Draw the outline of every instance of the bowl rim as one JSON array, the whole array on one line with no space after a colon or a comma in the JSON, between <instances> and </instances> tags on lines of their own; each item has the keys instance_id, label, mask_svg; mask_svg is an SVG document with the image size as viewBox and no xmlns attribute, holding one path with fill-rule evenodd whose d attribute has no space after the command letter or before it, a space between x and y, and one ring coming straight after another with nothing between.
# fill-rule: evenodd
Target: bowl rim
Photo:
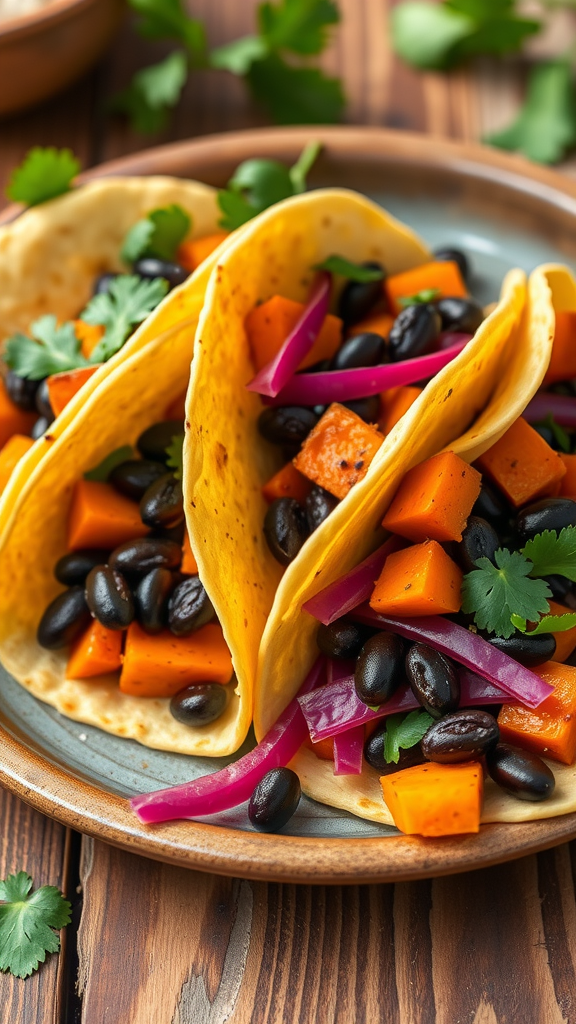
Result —
<instances>
[{"instance_id":1,"label":"bowl rim","mask_svg":"<svg viewBox=\"0 0 576 1024\"><path fill-rule=\"evenodd\" d=\"M83 9L96 5L102 0L49 0L45 5L35 10L19 15L0 20L0 45L5 45L52 27L60 22L65 20Z\"/></svg>"},{"instance_id":2,"label":"bowl rim","mask_svg":"<svg viewBox=\"0 0 576 1024\"><path fill-rule=\"evenodd\" d=\"M417 879L477 869L542 850L576 837L576 813L523 823L482 824L480 834L427 840L409 836L312 838L246 832L219 825L182 821L156 826L143 826L128 808L127 800L75 775L63 767L49 762L8 729L3 728L0 749L0 783L32 806L68 826L122 848L159 860L203 871L258 879L312 883L352 884ZM490 150L482 146L380 128L334 127L256 129L213 135L147 150L91 168L78 178L80 183L111 175L183 173L186 168L200 178L205 168L234 165L253 153L291 160L311 137L321 139L328 155L359 158L375 163L408 164L449 171L452 175L505 186L517 195L529 195L546 209L570 217L576 227L576 182L549 169L530 164L526 159ZM0 213L0 223L7 223L23 210L11 205Z\"/></svg>"}]
</instances>

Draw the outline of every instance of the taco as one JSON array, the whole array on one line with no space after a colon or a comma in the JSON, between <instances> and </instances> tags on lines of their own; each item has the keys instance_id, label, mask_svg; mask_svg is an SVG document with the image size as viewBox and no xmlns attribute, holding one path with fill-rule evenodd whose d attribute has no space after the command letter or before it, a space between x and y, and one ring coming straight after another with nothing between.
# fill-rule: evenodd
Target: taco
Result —
<instances>
[{"instance_id":1,"label":"taco","mask_svg":"<svg viewBox=\"0 0 576 1024\"><path fill-rule=\"evenodd\" d=\"M165 177L143 178L110 178L92 182L29 210L0 229L0 342L2 346L0 389L0 489L4 488L15 465L19 482L24 483L49 446L71 420L89 394L118 362L182 320L193 333L201 307L208 273L197 269L226 236L217 227L219 212L215 190L201 183ZM11 503L5 501L0 517L3 524ZM163 298L172 289L168 302Z\"/></svg>"}]
</instances>

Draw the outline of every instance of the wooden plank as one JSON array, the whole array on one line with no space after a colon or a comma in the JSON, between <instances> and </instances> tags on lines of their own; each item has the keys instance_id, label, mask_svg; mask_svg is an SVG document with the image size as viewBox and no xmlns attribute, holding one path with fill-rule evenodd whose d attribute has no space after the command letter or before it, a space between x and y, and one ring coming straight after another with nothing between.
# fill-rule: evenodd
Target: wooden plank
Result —
<instances>
[{"instance_id":1,"label":"wooden plank","mask_svg":"<svg viewBox=\"0 0 576 1024\"><path fill-rule=\"evenodd\" d=\"M0 879L24 869L32 876L35 888L47 884L65 888L68 868L67 830L57 823L37 813L7 792L0 790ZM24 981L5 974L0 974L0 1002L2 1022L18 1024L56 1024L61 1021L59 994L62 990L60 975L63 971L65 950L60 956L49 955L45 964L32 976Z\"/></svg>"},{"instance_id":2,"label":"wooden plank","mask_svg":"<svg viewBox=\"0 0 576 1024\"><path fill-rule=\"evenodd\" d=\"M528 1021L562 1024L576 1021L576 905L569 846L495 868L429 882L379 886L333 888L255 883L207 876L145 861L85 839L82 877L85 893L79 948L84 1022L147 1024L152 1020L168 1024L320 1024L368 1024L385 1018L387 1024L499 1024Z\"/></svg>"}]
</instances>

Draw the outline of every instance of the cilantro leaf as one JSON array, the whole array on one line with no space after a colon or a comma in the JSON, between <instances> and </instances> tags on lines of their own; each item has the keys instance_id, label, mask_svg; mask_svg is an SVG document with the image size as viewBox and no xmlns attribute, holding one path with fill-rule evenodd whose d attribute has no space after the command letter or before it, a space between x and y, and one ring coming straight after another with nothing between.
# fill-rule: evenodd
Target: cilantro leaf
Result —
<instances>
[{"instance_id":1,"label":"cilantro leaf","mask_svg":"<svg viewBox=\"0 0 576 1024\"><path fill-rule=\"evenodd\" d=\"M330 26L339 23L340 17L336 3L331 0L284 0L276 6L269 2L262 3L258 10L260 33L271 51L285 49L303 56L318 55L327 45L327 32Z\"/></svg>"},{"instance_id":2,"label":"cilantro leaf","mask_svg":"<svg viewBox=\"0 0 576 1024\"><path fill-rule=\"evenodd\" d=\"M529 621L537 621L541 614L550 611L547 598L551 597L550 588L544 580L531 579L529 575L533 564L517 551L512 553L507 549L499 549L494 555L495 565L485 555L476 561L476 568L464 576L462 586L462 610L466 613L475 613L474 623L480 628L505 638L510 637L515 632L511 620L513 613Z\"/></svg>"},{"instance_id":3,"label":"cilantro leaf","mask_svg":"<svg viewBox=\"0 0 576 1024\"><path fill-rule=\"evenodd\" d=\"M568 454L571 452L571 444L569 436L562 426L556 422L552 413L549 413L547 417L537 425L546 427L551 431L555 441L560 450Z\"/></svg>"},{"instance_id":4,"label":"cilantro leaf","mask_svg":"<svg viewBox=\"0 0 576 1024\"><path fill-rule=\"evenodd\" d=\"M344 97L340 80L326 76L320 69L309 67L294 67L277 54L273 53L264 59L254 62L245 76L254 97L266 107L274 120L280 124L300 124L335 123L340 119L344 105Z\"/></svg>"},{"instance_id":5,"label":"cilantro leaf","mask_svg":"<svg viewBox=\"0 0 576 1024\"><path fill-rule=\"evenodd\" d=\"M558 536L557 531L546 530L529 540L522 550L522 555L532 563L530 576L538 576L561 575L576 582L576 527L570 526L563 528Z\"/></svg>"},{"instance_id":6,"label":"cilantro leaf","mask_svg":"<svg viewBox=\"0 0 576 1024\"><path fill-rule=\"evenodd\" d=\"M69 149L63 149L35 147L29 151L20 166L13 171L6 192L9 199L24 203L28 206L34 206L68 192L71 188L71 182L80 170L80 163Z\"/></svg>"},{"instance_id":7,"label":"cilantro leaf","mask_svg":"<svg viewBox=\"0 0 576 1024\"><path fill-rule=\"evenodd\" d=\"M122 248L121 257L126 263L132 263L144 256L150 256L173 262L178 247L186 236L191 226L191 218L177 203L170 206L153 210L143 219L134 224L127 235Z\"/></svg>"},{"instance_id":8,"label":"cilantro leaf","mask_svg":"<svg viewBox=\"0 0 576 1024\"><path fill-rule=\"evenodd\" d=\"M33 380L40 380L52 374L87 366L88 362L81 352L81 341L76 335L73 323L68 321L59 327L55 315L47 314L35 321L31 326L32 339L20 333L11 336L6 343L4 353L5 362L18 376Z\"/></svg>"},{"instance_id":9,"label":"cilantro leaf","mask_svg":"<svg viewBox=\"0 0 576 1024\"><path fill-rule=\"evenodd\" d=\"M84 473L84 479L99 482L106 482L112 470L122 463L132 458L133 454L132 446L126 445L115 450L110 453L96 466Z\"/></svg>"},{"instance_id":10,"label":"cilantro leaf","mask_svg":"<svg viewBox=\"0 0 576 1024\"><path fill-rule=\"evenodd\" d=\"M81 319L90 324L103 325L106 332L91 353L90 362L94 364L107 361L122 347L132 328L142 322L151 313L168 291L168 283L160 278L149 280L130 275L120 275L115 278L107 293L94 295L81 315Z\"/></svg>"},{"instance_id":11,"label":"cilantro leaf","mask_svg":"<svg viewBox=\"0 0 576 1024\"><path fill-rule=\"evenodd\" d=\"M174 38L185 44L193 56L201 56L206 48L206 41L204 27L199 20L190 18L186 12L181 0L129 0L130 6L142 16L137 26L139 33L148 38L157 39Z\"/></svg>"},{"instance_id":12,"label":"cilantro leaf","mask_svg":"<svg viewBox=\"0 0 576 1024\"><path fill-rule=\"evenodd\" d=\"M133 127L137 132L146 133L158 131L166 124L168 110L176 105L179 99L188 74L188 62L184 51L174 51L164 60L141 70L135 74L129 87L117 95L112 102L113 109L126 113L130 118Z\"/></svg>"},{"instance_id":13,"label":"cilantro leaf","mask_svg":"<svg viewBox=\"0 0 576 1024\"><path fill-rule=\"evenodd\" d=\"M273 204L305 190L306 184L306 175L320 151L321 143L312 140L305 147L293 167L289 169L280 162L266 159L250 159L240 164L229 181L226 188L218 193L218 202L223 215L219 225L229 230L236 229Z\"/></svg>"},{"instance_id":14,"label":"cilantro leaf","mask_svg":"<svg viewBox=\"0 0 576 1024\"><path fill-rule=\"evenodd\" d=\"M426 712L422 710L415 710L406 715L400 714L388 716L386 724L386 730L384 736L384 757L387 763L398 763L401 749L408 749L419 743L435 720Z\"/></svg>"},{"instance_id":15,"label":"cilantro leaf","mask_svg":"<svg viewBox=\"0 0 576 1024\"><path fill-rule=\"evenodd\" d=\"M549 633L562 632L573 628L576 624L576 613L568 613L560 615L544 615L537 624L534 629L528 630L526 620L520 616L513 614L511 617L512 624L524 634L535 635L545 633Z\"/></svg>"},{"instance_id":16,"label":"cilantro leaf","mask_svg":"<svg viewBox=\"0 0 576 1024\"><path fill-rule=\"evenodd\" d=\"M224 229L232 231L246 223L256 215L258 211L254 208L242 194L228 189L219 191L217 199L218 204L223 215L218 223Z\"/></svg>"},{"instance_id":17,"label":"cilantro leaf","mask_svg":"<svg viewBox=\"0 0 576 1024\"><path fill-rule=\"evenodd\" d=\"M264 40L259 37L251 35L234 40L211 51L210 56L210 65L216 69L227 70L234 74L241 76L246 74L255 60L264 58L267 54L268 50Z\"/></svg>"},{"instance_id":18,"label":"cilantro leaf","mask_svg":"<svg viewBox=\"0 0 576 1024\"><path fill-rule=\"evenodd\" d=\"M174 471L174 476L179 480L183 480L183 448L184 434L174 436L170 444L166 449L168 457L166 465Z\"/></svg>"},{"instance_id":19,"label":"cilantro leaf","mask_svg":"<svg viewBox=\"0 0 576 1024\"><path fill-rule=\"evenodd\" d=\"M440 289L436 288L428 288L421 291L410 296L406 296L399 298L398 303L402 308L419 304L426 304L435 301L441 294Z\"/></svg>"},{"instance_id":20,"label":"cilantro leaf","mask_svg":"<svg viewBox=\"0 0 576 1024\"><path fill-rule=\"evenodd\" d=\"M503 149L519 151L532 160L542 163L554 163L560 160L568 148L576 142L576 116L571 67L569 61L560 59L542 64L534 68L529 79L526 101L515 122L503 131L488 136L484 141Z\"/></svg>"},{"instance_id":21,"label":"cilantro leaf","mask_svg":"<svg viewBox=\"0 0 576 1024\"><path fill-rule=\"evenodd\" d=\"M322 144L317 140L311 140L305 146L297 161L289 170L289 174L294 194L300 194L306 191L307 185L306 179L322 148Z\"/></svg>"},{"instance_id":22,"label":"cilantro leaf","mask_svg":"<svg viewBox=\"0 0 576 1024\"><path fill-rule=\"evenodd\" d=\"M324 270L341 275L355 282L364 283L375 281L383 279L384 274L383 271L361 265L348 260L344 257L335 254L330 256L321 263L314 265L313 269Z\"/></svg>"},{"instance_id":23,"label":"cilantro leaf","mask_svg":"<svg viewBox=\"0 0 576 1024\"><path fill-rule=\"evenodd\" d=\"M46 952L58 952L60 944L59 937L53 929L60 929L71 922L71 906L55 886L44 886L31 893L32 879L26 872L21 871L0 882L0 957L0 971L8 971L15 976L24 979L37 970L40 962L45 962Z\"/></svg>"}]
</instances>

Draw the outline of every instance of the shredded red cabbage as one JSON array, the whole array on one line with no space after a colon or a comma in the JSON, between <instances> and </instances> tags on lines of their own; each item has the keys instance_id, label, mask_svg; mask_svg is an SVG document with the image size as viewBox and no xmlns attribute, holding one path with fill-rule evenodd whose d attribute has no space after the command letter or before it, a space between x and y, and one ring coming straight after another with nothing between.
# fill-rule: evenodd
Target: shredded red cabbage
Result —
<instances>
[{"instance_id":1,"label":"shredded red cabbage","mask_svg":"<svg viewBox=\"0 0 576 1024\"><path fill-rule=\"evenodd\" d=\"M394 387L412 384L434 376L457 356L465 346L466 342L460 342L450 348L401 362L343 370L295 374L281 390L274 392L275 396L265 402L270 405L311 405L347 401L372 396ZM271 391L263 392L262 387L254 388L252 381L251 388L269 396Z\"/></svg>"},{"instance_id":2,"label":"shredded red cabbage","mask_svg":"<svg viewBox=\"0 0 576 1024\"><path fill-rule=\"evenodd\" d=\"M316 277L306 306L301 316L276 355L267 365L261 369L247 386L248 390L272 397L276 396L296 371L304 358L308 355L319 333L328 310L332 283L332 274L322 270Z\"/></svg>"},{"instance_id":3,"label":"shredded red cabbage","mask_svg":"<svg viewBox=\"0 0 576 1024\"><path fill-rule=\"evenodd\" d=\"M256 747L238 760L217 772L177 786L134 797L129 803L142 822L155 823L183 818L190 818L208 815L235 807L249 799L255 787L270 769L287 765L307 737L308 729L297 698L311 691L323 681L325 670L325 658L319 657L301 687L297 696L291 701L264 738Z\"/></svg>"},{"instance_id":4,"label":"shredded red cabbage","mask_svg":"<svg viewBox=\"0 0 576 1024\"><path fill-rule=\"evenodd\" d=\"M544 391L539 391L528 404L522 415L530 423L537 423L545 419L551 414L559 425L569 427L576 427L576 398Z\"/></svg>"},{"instance_id":5,"label":"shredded red cabbage","mask_svg":"<svg viewBox=\"0 0 576 1024\"><path fill-rule=\"evenodd\" d=\"M359 699L355 691L353 675L298 698L313 742L347 733L355 727L363 727L367 723L396 713L414 710L420 706L408 684L403 684L390 700L376 709L370 708ZM493 685L472 672L462 669L459 673L461 690L460 707L496 704L511 703L509 696L504 690Z\"/></svg>"},{"instance_id":6,"label":"shredded red cabbage","mask_svg":"<svg viewBox=\"0 0 576 1024\"><path fill-rule=\"evenodd\" d=\"M336 580L310 599L302 606L304 610L324 624L328 625L369 599L372 594L374 585L380 574L388 555L404 546L405 542L395 534L351 571Z\"/></svg>"},{"instance_id":7,"label":"shredded red cabbage","mask_svg":"<svg viewBox=\"0 0 576 1024\"><path fill-rule=\"evenodd\" d=\"M538 675L495 647L479 635L441 616L419 617L400 619L378 614L366 604L354 612L354 618L369 625L391 630L408 639L424 643L458 662L499 687L516 700L532 708L538 707L553 691L554 687Z\"/></svg>"},{"instance_id":8,"label":"shredded red cabbage","mask_svg":"<svg viewBox=\"0 0 576 1024\"><path fill-rule=\"evenodd\" d=\"M360 725L334 736L334 775L338 776L345 775L360 775L362 771L362 763L364 740L364 725Z\"/></svg>"}]
</instances>

